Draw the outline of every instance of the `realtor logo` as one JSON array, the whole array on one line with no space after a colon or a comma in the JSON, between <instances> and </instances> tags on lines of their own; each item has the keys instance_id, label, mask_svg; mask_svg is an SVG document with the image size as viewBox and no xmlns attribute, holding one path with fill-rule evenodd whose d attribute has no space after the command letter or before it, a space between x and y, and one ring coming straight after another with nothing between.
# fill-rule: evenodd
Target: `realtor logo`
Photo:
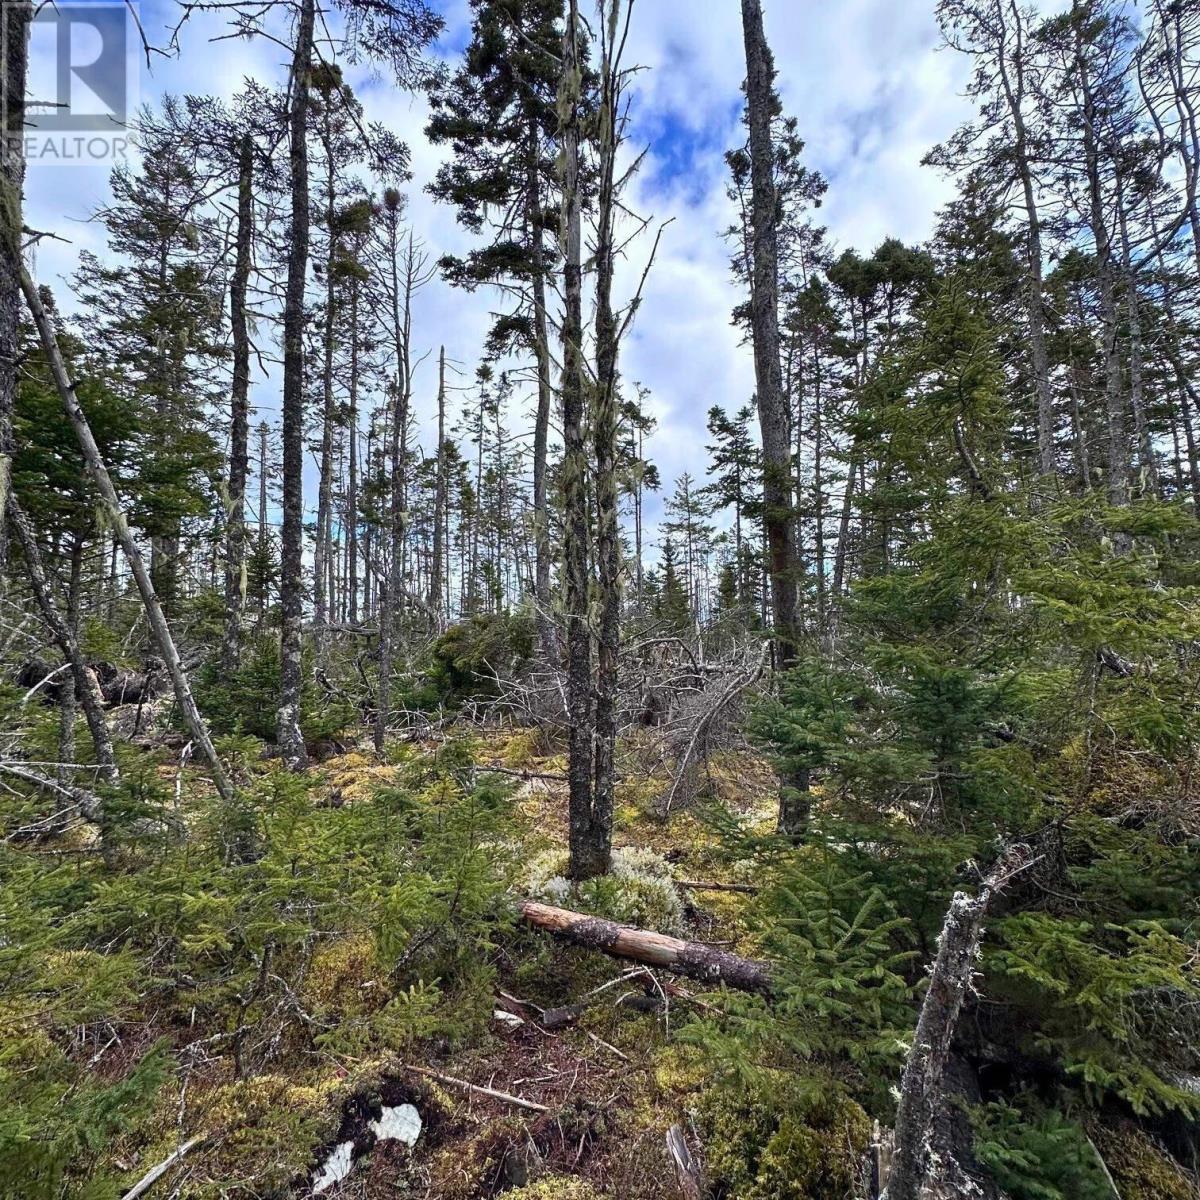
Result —
<instances>
[{"instance_id":1,"label":"realtor logo","mask_svg":"<svg viewBox=\"0 0 1200 1200\"><path fill-rule=\"evenodd\" d=\"M3 36L7 40L12 21L22 19L16 10L22 6L30 24L29 59L24 127L21 148L29 164L110 166L128 157L131 142L127 124L136 110L139 76L137 51L140 44L134 7L122 0L87 0L30 5L6 0L3 4ZM6 119L11 98L4 97Z\"/></svg>"}]
</instances>

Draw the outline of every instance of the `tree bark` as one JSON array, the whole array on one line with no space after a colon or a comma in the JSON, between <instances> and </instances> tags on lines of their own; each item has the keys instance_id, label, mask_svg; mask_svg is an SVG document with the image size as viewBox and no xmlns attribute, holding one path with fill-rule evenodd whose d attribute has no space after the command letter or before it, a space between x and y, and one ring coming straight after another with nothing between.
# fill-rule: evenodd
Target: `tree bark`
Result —
<instances>
[{"instance_id":1,"label":"tree bark","mask_svg":"<svg viewBox=\"0 0 1200 1200\"><path fill-rule=\"evenodd\" d=\"M521 904L521 917L530 926L556 935L580 947L656 967L715 986L723 985L738 990L770 996L774 987L770 963L745 958L701 943L689 942L663 934L620 925L604 919L527 900Z\"/></svg>"},{"instance_id":2,"label":"tree bark","mask_svg":"<svg viewBox=\"0 0 1200 1200\"><path fill-rule=\"evenodd\" d=\"M902 1078L895 1128L895 1149L888 1185L884 1193L885 1200L918 1200L929 1166L929 1140L942 1096L942 1081L961 1006L975 968L987 908L993 898L1017 872L1030 862L1030 849L1019 844L1008 851L984 881L975 898L959 892L952 899L944 921L937 954Z\"/></svg>"},{"instance_id":3,"label":"tree bark","mask_svg":"<svg viewBox=\"0 0 1200 1200\"><path fill-rule=\"evenodd\" d=\"M246 599L246 538L245 497L248 472L248 438L250 347L246 306L250 273L253 229L253 139L248 132L239 140L238 215L235 262L230 291L230 310L233 347L229 473L225 565L226 621L222 651L222 667L227 672L236 670L240 660L242 625Z\"/></svg>"},{"instance_id":4,"label":"tree bark","mask_svg":"<svg viewBox=\"0 0 1200 1200\"><path fill-rule=\"evenodd\" d=\"M430 580L428 593L430 607L434 614L439 633L444 625L446 588L443 576L445 572L446 480L444 444L445 438L445 348L443 344L439 351L439 366L437 404L437 438L434 503Z\"/></svg>"},{"instance_id":5,"label":"tree bark","mask_svg":"<svg viewBox=\"0 0 1200 1200\"><path fill-rule=\"evenodd\" d=\"M764 473L763 504L770 570L776 665L781 670L793 664L796 654L796 593L791 458L787 404L782 381L778 316L778 203L775 184L771 122L777 103L773 89L775 69L764 31L761 0L741 0L747 73L746 80L751 166L752 208L752 241L751 321Z\"/></svg>"},{"instance_id":6,"label":"tree bark","mask_svg":"<svg viewBox=\"0 0 1200 1200\"><path fill-rule=\"evenodd\" d=\"M582 879L606 873L610 867L615 783L614 774L620 626L620 556L616 462L618 429L617 398L618 327L612 301L615 250L613 225L616 201L616 157L619 144L620 65L616 58L620 0L609 0L607 29L603 31L598 153L600 170L596 246L596 375L592 427L595 464L596 548L598 587L598 622L592 800L586 835L572 842L572 879Z\"/></svg>"},{"instance_id":7,"label":"tree bark","mask_svg":"<svg viewBox=\"0 0 1200 1200\"><path fill-rule=\"evenodd\" d=\"M562 328L562 384L564 451L561 479L564 519L564 612L567 636L568 769L570 868L574 878L586 878L604 868L596 860L593 848L593 747L595 724L591 671L591 633L589 619L589 538L587 504L587 450L584 435L584 381L582 351L582 199L580 187L580 163L582 71L579 55L579 18L577 0L570 0L563 42L562 73L559 91L562 152L564 279L564 312Z\"/></svg>"},{"instance_id":8,"label":"tree bark","mask_svg":"<svg viewBox=\"0 0 1200 1200\"><path fill-rule=\"evenodd\" d=\"M530 121L530 138L527 193L527 216L533 252L533 275L534 333L538 383L538 401L535 419L532 462L535 563L534 592L537 612L536 618L543 655L550 661L556 661L560 653L551 615L551 556L547 484L548 448L553 395L545 284L545 256L542 228L542 206L539 175L540 139L536 118Z\"/></svg>"},{"instance_id":9,"label":"tree bark","mask_svg":"<svg viewBox=\"0 0 1200 1200\"><path fill-rule=\"evenodd\" d=\"M0 147L0 233L4 239L0 251L0 592L3 588L6 528L5 513L12 482L13 434L13 414L17 384L21 290L22 195L24 176L23 146L26 82L30 29L33 7L30 3L6 3L1 33L3 37L0 88L5 101L3 143Z\"/></svg>"},{"instance_id":10,"label":"tree bark","mask_svg":"<svg viewBox=\"0 0 1200 1200\"><path fill-rule=\"evenodd\" d=\"M335 268L336 249L335 226L336 170L331 127L332 89L321 88L323 121L322 136L326 157L325 218L327 241L324 266L325 286L325 306L322 342L322 404L317 523L314 550L314 598L313 629L317 665L324 670L328 651L328 631L333 605L332 589L329 585L329 573L332 550L333 438L335 416L334 391L334 364L336 289Z\"/></svg>"},{"instance_id":11,"label":"tree bark","mask_svg":"<svg viewBox=\"0 0 1200 1200\"><path fill-rule=\"evenodd\" d=\"M281 642L281 692L277 720L277 741L284 764L294 772L307 769L307 755L300 723L300 706L303 681L302 632L304 603L303 564L304 347L305 290L309 244L309 202L307 141L309 84L316 0L302 0L291 73L289 176L291 199L291 230L284 309L284 348L282 412L283 438L283 514L281 544L280 592L282 615Z\"/></svg>"},{"instance_id":12,"label":"tree bark","mask_svg":"<svg viewBox=\"0 0 1200 1200\"><path fill-rule=\"evenodd\" d=\"M1026 305L1030 355L1036 395L1039 472L1048 478L1055 474L1054 415L1045 332L1045 322L1041 222L1037 204L1024 109L1025 89L1025 43L1024 15L1016 4L1012 5L1016 42L1015 53L1009 57L1003 4L997 0L995 11L1001 38L997 53L997 65L1014 132L1013 163L1021 185L1026 215Z\"/></svg>"},{"instance_id":13,"label":"tree bark","mask_svg":"<svg viewBox=\"0 0 1200 1200\"><path fill-rule=\"evenodd\" d=\"M141 596L149 625L172 682L179 709L189 733L209 765L214 783L223 800L233 803L235 791L215 750L207 726L196 705L187 675L149 575L71 381L52 326L36 286L27 271L21 267L21 284L67 416L80 443L88 472L95 486L114 532L120 542Z\"/></svg>"}]
</instances>

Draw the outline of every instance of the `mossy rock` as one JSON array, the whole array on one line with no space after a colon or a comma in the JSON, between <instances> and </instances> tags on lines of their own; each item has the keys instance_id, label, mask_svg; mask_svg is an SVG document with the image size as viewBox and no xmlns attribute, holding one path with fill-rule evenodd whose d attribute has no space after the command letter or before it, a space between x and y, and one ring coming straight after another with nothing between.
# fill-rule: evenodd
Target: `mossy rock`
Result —
<instances>
[{"instance_id":1,"label":"mossy rock","mask_svg":"<svg viewBox=\"0 0 1200 1200\"><path fill-rule=\"evenodd\" d=\"M841 1200L855 1194L872 1125L861 1107L826 1080L798 1079L783 1072L769 1072L751 1087L715 1087L701 1097L699 1116L710 1177L729 1200Z\"/></svg>"},{"instance_id":2,"label":"mossy rock","mask_svg":"<svg viewBox=\"0 0 1200 1200\"><path fill-rule=\"evenodd\" d=\"M1200 1188L1192 1177L1163 1149L1133 1123L1127 1122L1115 1127L1107 1126L1093 1130L1093 1139L1117 1185L1123 1200L1200 1200Z\"/></svg>"}]
</instances>

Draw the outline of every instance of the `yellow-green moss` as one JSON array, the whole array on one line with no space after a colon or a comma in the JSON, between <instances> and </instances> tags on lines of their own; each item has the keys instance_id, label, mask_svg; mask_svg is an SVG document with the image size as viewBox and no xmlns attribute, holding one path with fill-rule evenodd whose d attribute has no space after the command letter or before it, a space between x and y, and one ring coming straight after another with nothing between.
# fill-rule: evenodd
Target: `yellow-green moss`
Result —
<instances>
[{"instance_id":1,"label":"yellow-green moss","mask_svg":"<svg viewBox=\"0 0 1200 1200\"><path fill-rule=\"evenodd\" d=\"M870 1132L870 1121L862 1108L824 1081L799 1079L781 1072L772 1072L750 1089L716 1088L701 1095L698 1112L711 1178L730 1196L742 1200L841 1200L854 1193Z\"/></svg>"},{"instance_id":2,"label":"yellow-green moss","mask_svg":"<svg viewBox=\"0 0 1200 1200\"><path fill-rule=\"evenodd\" d=\"M507 1200L600 1200L600 1195L591 1184L581 1179L559 1175L552 1175L520 1188L503 1192Z\"/></svg>"},{"instance_id":3,"label":"yellow-green moss","mask_svg":"<svg viewBox=\"0 0 1200 1200\"><path fill-rule=\"evenodd\" d=\"M1104 1127L1093 1131L1093 1139L1118 1187L1123 1200L1197 1200L1200 1191L1195 1182L1166 1152L1154 1143L1148 1135L1130 1122L1116 1127Z\"/></svg>"}]
</instances>

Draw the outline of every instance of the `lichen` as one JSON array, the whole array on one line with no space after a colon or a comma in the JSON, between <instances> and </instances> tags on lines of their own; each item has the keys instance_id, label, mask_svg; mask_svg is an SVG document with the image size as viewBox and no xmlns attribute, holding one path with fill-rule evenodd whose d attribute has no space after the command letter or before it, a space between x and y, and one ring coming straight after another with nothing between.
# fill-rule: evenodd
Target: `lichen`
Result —
<instances>
[{"instance_id":1,"label":"lichen","mask_svg":"<svg viewBox=\"0 0 1200 1200\"><path fill-rule=\"evenodd\" d=\"M669 864L660 856L649 850L626 847L614 850L610 874L573 886L567 877L568 855L560 850L537 855L529 865L526 883L528 894L547 903L572 906L618 922L670 933L680 932L683 924L683 903L673 882Z\"/></svg>"}]
</instances>

